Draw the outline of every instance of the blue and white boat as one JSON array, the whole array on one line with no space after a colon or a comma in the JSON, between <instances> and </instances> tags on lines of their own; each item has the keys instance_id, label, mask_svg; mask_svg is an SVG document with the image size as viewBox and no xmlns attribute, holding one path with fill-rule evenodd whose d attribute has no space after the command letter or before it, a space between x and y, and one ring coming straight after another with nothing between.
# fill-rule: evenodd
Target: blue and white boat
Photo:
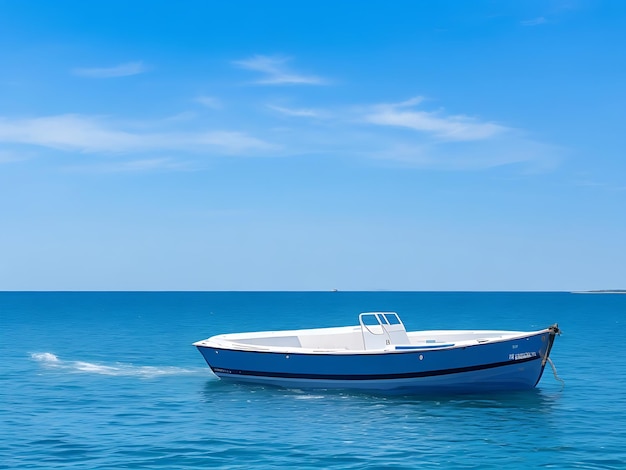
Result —
<instances>
[{"instance_id":1,"label":"blue and white boat","mask_svg":"<svg viewBox=\"0 0 626 470\"><path fill-rule=\"evenodd\" d=\"M530 389L536 386L541 378L555 338L561 332L556 324L538 331L457 330L407 331L399 316L393 312L374 312L359 314L359 325L342 327L244 333L222 334L194 343L218 378L296 388L351 389L400 393L437 393L441 392L462 393Z\"/></svg>"}]
</instances>

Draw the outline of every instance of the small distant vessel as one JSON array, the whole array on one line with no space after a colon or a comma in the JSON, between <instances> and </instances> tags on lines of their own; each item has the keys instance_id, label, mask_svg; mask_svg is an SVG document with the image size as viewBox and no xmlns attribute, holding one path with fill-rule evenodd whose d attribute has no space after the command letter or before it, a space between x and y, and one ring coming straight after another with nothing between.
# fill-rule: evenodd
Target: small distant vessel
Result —
<instances>
[{"instance_id":1,"label":"small distant vessel","mask_svg":"<svg viewBox=\"0 0 626 470\"><path fill-rule=\"evenodd\" d=\"M297 388L352 389L401 393L432 393L445 392L460 393L530 389L536 386L542 375L556 336L560 331L557 324L538 331L460 330L440 330L408 332L396 312L368 312L359 315L359 325L342 327L226 334L219 335L194 343L213 372L220 378L243 382L249 382Z\"/></svg>"}]
</instances>

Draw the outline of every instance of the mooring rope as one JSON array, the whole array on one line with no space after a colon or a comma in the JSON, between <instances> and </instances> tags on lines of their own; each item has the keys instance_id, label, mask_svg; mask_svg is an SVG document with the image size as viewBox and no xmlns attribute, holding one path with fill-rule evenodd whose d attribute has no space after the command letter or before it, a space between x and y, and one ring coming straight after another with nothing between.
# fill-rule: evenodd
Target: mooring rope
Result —
<instances>
[{"instance_id":1,"label":"mooring rope","mask_svg":"<svg viewBox=\"0 0 626 470\"><path fill-rule=\"evenodd\" d=\"M548 356L547 360L552 368L553 374L556 380L561 383L562 387L562 389L565 385L565 384L564 380L559 377L555 366L553 363L553 362Z\"/></svg>"}]
</instances>

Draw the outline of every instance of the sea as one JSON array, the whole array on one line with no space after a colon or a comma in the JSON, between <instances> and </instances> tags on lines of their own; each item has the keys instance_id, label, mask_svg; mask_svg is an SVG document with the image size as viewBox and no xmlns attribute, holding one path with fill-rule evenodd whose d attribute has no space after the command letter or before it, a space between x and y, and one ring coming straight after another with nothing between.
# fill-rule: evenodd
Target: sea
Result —
<instances>
[{"instance_id":1,"label":"sea","mask_svg":"<svg viewBox=\"0 0 626 470\"><path fill-rule=\"evenodd\" d=\"M0 292L0 469L498 469L503 468L626 469L626 295L536 292L336 292ZM220 333L356 325L358 313L367 311L396 311L409 329L541 329L558 322L563 334L556 339L551 355L557 375L548 365L538 388L521 392L468 395L385 395L342 390L305 390L229 383L216 378L191 343Z\"/></svg>"}]
</instances>

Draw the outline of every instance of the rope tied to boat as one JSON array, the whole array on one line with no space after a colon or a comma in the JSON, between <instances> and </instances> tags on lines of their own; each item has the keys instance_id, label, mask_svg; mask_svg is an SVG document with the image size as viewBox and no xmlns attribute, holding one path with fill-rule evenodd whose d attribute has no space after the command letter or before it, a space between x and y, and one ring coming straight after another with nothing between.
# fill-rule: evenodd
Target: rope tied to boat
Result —
<instances>
[{"instance_id":1,"label":"rope tied to boat","mask_svg":"<svg viewBox=\"0 0 626 470\"><path fill-rule=\"evenodd\" d=\"M559 328L557 323L556 323L549 327L548 326L548 330L554 335L558 335L560 336L562 332L563 331Z\"/></svg>"},{"instance_id":2,"label":"rope tied to boat","mask_svg":"<svg viewBox=\"0 0 626 470\"><path fill-rule=\"evenodd\" d=\"M555 366L553 362L549 356L553 341L555 336L559 336L562 334L562 330L559 328L557 323L547 328L551 336L551 340L549 345L545 353L542 363L542 367L545 366L546 362L549 363L552 369L554 377L561 385L561 390L564 388L565 384L564 380L560 378L558 374Z\"/></svg>"},{"instance_id":3,"label":"rope tied to boat","mask_svg":"<svg viewBox=\"0 0 626 470\"><path fill-rule=\"evenodd\" d=\"M559 377L555 366L552 360L551 360L548 356L547 361L550 365L552 369L554 377L557 381L561 383L561 389L563 389L565 385L565 384L564 380Z\"/></svg>"}]
</instances>

